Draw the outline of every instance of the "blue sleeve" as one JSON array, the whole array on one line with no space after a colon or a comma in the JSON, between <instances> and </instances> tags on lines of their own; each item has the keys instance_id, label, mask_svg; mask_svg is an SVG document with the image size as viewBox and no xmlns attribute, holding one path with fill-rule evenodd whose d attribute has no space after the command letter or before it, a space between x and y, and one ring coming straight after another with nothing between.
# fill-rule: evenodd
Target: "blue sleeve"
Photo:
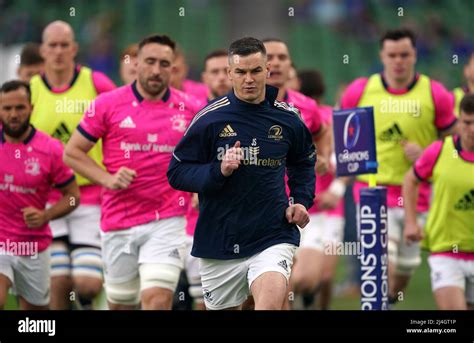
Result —
<instances>
[{"instance_id":1,"label":"blue sleeve","mask_svg":"<svg viewBox=\"0 0 474 343\"><path fill-rule=\"evenodd\" d=\"M170 185L175 189L189 192L202 193L218 190L224 185L226 178L221 172L220 167L220 161L215 161L211 150L213 145L210 130L210 126L206 125L205 118L202 118L191 125L175 149L168 169L167 175Z\"/></svg>"},{"instance_id":2,"label":"blue sleeve","mask_svg":"<svg viewBox=\"0 0 474 343\"><path fill-rule=\"evenodd\" d=\"M304 205L308 209L313 205L315 190L315 185L316 177L315 172L316 152L312 140L311 134L304 124L299 119L299 122L295 129L295 135L287 157L287 165L288 185L290 189L290 196L293 200L294 204L298 203Z\"/></svg>"}]
</instances>

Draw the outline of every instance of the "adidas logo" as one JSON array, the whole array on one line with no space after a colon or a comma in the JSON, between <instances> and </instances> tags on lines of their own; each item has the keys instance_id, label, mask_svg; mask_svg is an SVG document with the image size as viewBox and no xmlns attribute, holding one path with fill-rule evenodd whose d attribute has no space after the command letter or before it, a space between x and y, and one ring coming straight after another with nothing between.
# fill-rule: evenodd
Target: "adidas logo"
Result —
<instances>
[{"instance_id":1,"label":"adidas logo","mask_svg":"<svg viewBox=\"0 0 474 343\"><path fill-rule=\"evenodd\" d=\"M71 136L71 133L68 128L63 121L61 123L56 129L52 135L52 137L60 140L64 143L62 144L67 144Z\"/></svg>"},{"instance_id":2,"label":"adidas logo","mask_svg":"<svg viewBox=\"0 0 474 343\"><path fill-rule=\"evenodd\" d=\"M283 260L277 263L277 264L282 267L285 271L288 271L288 266L286 260Z\"/></svg>"},{"instance_id":3,"label":"adidas logo","mask_svg":"<svg viewBox=\"0 0 474 343\"><path fill-rule=\"evenodd\" d=\"M465 211L470 210L474 210L474 189L471 189L470 191L465 194L462 198L458 200L454 207L456 211L457 210Z\"/></svg>"},{"instance_id":4,"label":"adidas logo","mask_svg":"<svg viewBox=\"0 0 474 343\"><path fill-rule=\"evenodd\" d=\"M127 116L124 120L123 119L119 125L120 128L136 128L136 126L131 117L129 116Z\"/></svg>"},{"instance_id":5,"label":"adidas logo","mask_svg":"<svg viewBox=\"0 0 474 343\"><path fill-rule=\"evenodd\" d=\"M224 128L219 135L219 137L223 138L228 137L233 137L238 135L228 123Z\"/></svg>"},{"instance_id":6,"label":"adidas logo","mask_svg":"<svg viewBox=\"0 0 474 343\"><path fill-rule=\"evenodd\" d=\"M380 139L383 141L400 141L404 139L403 134L400 128L396 122L392 127L387 130L383 131L380 135Z\"/></svg>"},{"instance_id":7,"label":"adidas logo","mask_svg":"<svg viewBox=\"0 0 474 343\"><path fill-rule=\"evenodd\" d=\"M178 249L173 249L175 250L172 250L168 256L169 257L177 258L180 259L180 255Z\"/></svg>"}]
</instances>

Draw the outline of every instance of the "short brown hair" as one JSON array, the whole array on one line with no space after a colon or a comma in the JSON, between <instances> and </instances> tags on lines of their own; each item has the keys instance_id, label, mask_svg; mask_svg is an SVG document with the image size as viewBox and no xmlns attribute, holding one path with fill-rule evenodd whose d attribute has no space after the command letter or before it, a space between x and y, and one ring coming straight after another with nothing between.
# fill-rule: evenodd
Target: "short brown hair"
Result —
<instances>
[{"instance_id":1,"label":"short brown hair","mask_svg":"<svg viewBox=\"0 0 474 343\"><path fill-rule=\"evenodd\" d=\"M44 63L44 61L40 54L39 48L39 44L37 43L30 42L25 44L21 51L20 58L20 66L28 66L40 64Z\"/></svg>"},{"instance_id":2,"label":"short brown hair","mask_svg":"<svg viewBox=\"0 0 474 343\"><path fill-rule=\"evenodd\" d=\"M466 94L463 98L460 104L460 108L461 112L463 112L467 114L472 115L474 114L474 94L472 93L468 94Z\"/></svg>"}]
</instances>

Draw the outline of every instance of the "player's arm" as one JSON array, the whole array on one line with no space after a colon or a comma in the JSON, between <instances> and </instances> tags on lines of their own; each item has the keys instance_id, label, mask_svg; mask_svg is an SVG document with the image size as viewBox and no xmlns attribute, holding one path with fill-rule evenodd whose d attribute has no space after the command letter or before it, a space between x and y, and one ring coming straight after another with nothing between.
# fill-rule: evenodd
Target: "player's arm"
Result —
<instances>
[{"instance_id":1,"label":"player's arm","mask_svg":"<svg viewBox=\"0 0 474 343\"><path fill-rule=\"evenodd\" d=\"M316 162L316 171L319 175L323 175L327 172L329 168L330 158L332 146L332 133L331 127L324 124L321 124L320 130L313 136L313 141L317 149L318 154L318 158Z\"/></svg>"},{"instance_id":2,"label":"player's arm","mask_svg":"<svg viewBox=\"0 0 474 343\"><path fill-rule=\"evenodd\" d=\"M311 135L309 131L302 121L297 121L294 133L293 141L287 156L287 165L288 184L290 191L290 205L286 212L286 217L290 223L294 223L301 227L306 226L309 221L309 217L307 211L313 204L315 187L315 174L316 152L313 144Z\"/></svg>"},{"instance_id":3,"label":"player's arm","mask_svg":"<svg viewBox=\"0 0 474 343\"><path fill-rule=\"evenodd\" d=\"M40 227L52 220L65 216L71 212L79 205L80 199L80 193L79 188L72 175L72 179L68 180L67 184L59 188L62 194L60 200L51 207L45 210L38 209L33 207L27 207L22 209L23 217L28 227L33 228Z\"/></svg>"},{"instance_id":4,"label":"player's arm","mask_svg":"<svg viewBox=\"0 0 474 343\"><path fill-rule=\"evenodd\" d=\"M418 196L419 185L420 181L416 175L413 167L411 167L409 171L406 173L403 184L402 191L403 201L405 212L404 239L409 242L422 240L423 236L423 230L418 226L417 221L416 213L416 208Z\"/></svg>"},{"instance_id":5,"label":"player's arm","mask_svg":"<svg viewBox=\"0 0 474 343\"><path fill-rule=\"evenodd\" d=\"M442 148L442 141L436 141L426 148L424 152L405 176L402 188L402 193L405 212L405 218L404 237L408 242L421 240L423 237L423 229L417 225L416 208L418 196L419 183L424 180L428 180L431 176L435 165Z\"/></svg>"},{"instance_id":6,"label":"player's arm","mask_svg":"<svg viewBox=\"0 0 474 343\"><path fill-rule=\"evenodd\" d=\"M102 169L92 158L87 155L89 151L95 144L95 142L87 138L78 130L76 130L71 137L65 148L64 157L63 156L64 162L76 172L94 183L101 185L109 189L123 189L127 188L136 176L136 172L134 170L124 167L122 167L113 175Z\"/></svg>"},{"instance_id":7,"label":"player's arm","mask_svg":"<svg viewBox=\"0 0 474 343\"><path fill-rule=\"evenodd\" d=\"M440 83L431 79L431 89L435 110L435 125L438 131L438 134L441 139L443 139L447 136L457 134L459 133L458 130L457 120L455 115L454 110L455 103L454 98L448 90Z\"/></svg>"},{"instance_id":8,"label":"player's arm","mask_svg":"<svg viewBox=\"0 0 474 343\"><path fill-rule=\"evenodd\" d=\"M206 118L201 118L194 123L192 123L175 149L167 173L168 181L173 188L184 191L196 193L203 193L220 189L224 184L227 178L231 175L233 170L237 169L240 162L235 160L240 150L240 141L237 147L231 148L220 157L215 161L212 157L208 147L212 146L210 129L206 122ZM225 161L232 156L234 161Z\"/></svg>"}]
</instances>

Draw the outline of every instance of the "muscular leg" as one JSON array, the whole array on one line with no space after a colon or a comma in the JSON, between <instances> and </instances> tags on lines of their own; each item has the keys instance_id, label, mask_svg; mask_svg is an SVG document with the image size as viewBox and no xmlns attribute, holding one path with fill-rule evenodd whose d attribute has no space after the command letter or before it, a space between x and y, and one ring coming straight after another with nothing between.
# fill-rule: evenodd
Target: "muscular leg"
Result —
<instances>
[{"instance_id":1,"label":"muscular leg","mask_svg":"<svg viewBox=\"0 0 474 343\"><path fill-rule=\"evenodd\" d=\"M281 310L286 297L288 288L287 285L287 280L285 276L278 272L265 272L255 279L252 283L251 290L255 303L255 310Z\"/></svg>"},{"instance_id":2,"label":"muscular leg","mask_svg":"<svg viewBox=\"0 0 474 343\"><path fill-rule=\"evenodd\" d=\"M321 309L328 309L330 304L332 291L332 282L334 278L335 273L338 260L338 255L325 255L323 261L323 268L321 285L320 296L320 305Z\"/></svg>"},{"instance_id":3,"label":"muscular leg","mask_svg":"<svg viewBox=\"0 0 474 343\"><path fill-rule=\"evenodd\" d=\"M158 287L153 287L151 288L147 288L142 291L142 309L147 310L171 310L172 308L173 296L174 292L172 290Z\"/></svg>"},{"instance_id":4,"label":"muscular leg","mask_svg":"<svg viewBox=\"0 0 474 343\"><path fill-rule=\"evenodd\" d=\"M466 310L467 308L464 292L461 288L452 286L444 287L434 290L434 297L437 304L439 310Z\"/></svg>"}]
</instances>

